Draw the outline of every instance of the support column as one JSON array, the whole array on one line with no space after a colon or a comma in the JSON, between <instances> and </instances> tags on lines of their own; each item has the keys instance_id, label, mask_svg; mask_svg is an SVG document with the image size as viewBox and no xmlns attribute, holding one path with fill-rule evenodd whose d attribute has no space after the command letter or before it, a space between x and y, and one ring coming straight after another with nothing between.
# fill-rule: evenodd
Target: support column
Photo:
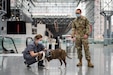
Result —
<instances>
[{"instance_id":1,"label":"support column","mask_svg":"<svg viewBox=\"0 0 113 75\"><path fill-rule=\"evenodd\" d=\"M2 30L1 29L3 25L2 18L3 15L6 14L6 11L2 10L0 10L0 35L2 35Z\"/></svg>"},{"instance_id":2,"label":"support column","mask_svg":"<svg viewBox=\"0 0 113 75\"><path fill-rule=\"evenodd\" d=\"M107 46L108 42L107 37L108 39L107 34L107 16L105 14L104 19L104 46Z\"/></svg>"},{"instance_id":3,"label":"support column","mask_svg":"<svg viewBox=\"0 0 113 75\"><path fill-rule=\"evenodd\" d=\"M113 15L113 11L101 11L100 14L104 16L104 21L105 19L104 24L104 46L110 45L111 43L112 34L111 29L111 16ZM107 29L107 20L108 22L108 32ZM108 34L108 35L107 36L107 34Z\"/></svg>"},{"instance_id":4,"label":"support column","mask_svg":"<svg viewBox=\"0 0 113 75\"><path fill-rule=\"evenodd\" d=\"M0 36L2 34L2 30L1 29L2 25L1 16L0 17Z\"/></svg>"},{"instance_id":5,"label":"support column","mask_svg":"<svg viewBox=\"0 0 113 75\"><path fill-rule=\"evenodd\" d=\"M108 24L109 28L108 26L109 30L108 28L109 32L109 34L108 32L109 36L109 43L110 45L112 41L111 40L112 36L111 27L111 15L110 17L109 15L108 20L109 26Z\"/></svg>"},{"instance_id":6,"label":"support column","mask_svg":"<svg viewBox=\"0 0 113 75\"><path fill-rule=\"evenodd\" d=\"M92 26L92 33L91 38L93 38L92 40L93 42L91 43L94 43L94 24Z\"/></svg>"}]
</instances>

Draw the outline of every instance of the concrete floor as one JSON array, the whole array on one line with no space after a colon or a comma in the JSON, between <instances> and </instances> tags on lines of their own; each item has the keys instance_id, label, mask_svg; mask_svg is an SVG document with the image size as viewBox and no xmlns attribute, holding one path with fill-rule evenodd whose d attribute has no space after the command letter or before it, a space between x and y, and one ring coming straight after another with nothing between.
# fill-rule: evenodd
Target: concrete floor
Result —
<instances>
[{"instance_id":1,"label":"concrete floor","mask_svg":"<svg viewBox=\"0 0 113 75\"><path fill-rule=\"evenodd\" d=\"M84 57L83 60L83 66L81 67L77 67L76 64L78 63L76 51L74 52L76 53L69 53L69 56L73 58L71 59L67 59L67 66L68 67L64 68L64 64L61 69L58 68L60 64L58 60L53 60L48 64L50 64L50 68L47 70L48 69L39 68L37 67L37 63L36 63L32 65L31 64L31 69L26 68L26 67L23 62L25 60L23 59L21 54L17 54L9 56L0 55L0 75L113 75L113 47L112 45L106 46L101 45L97 44L93 45L94 44L90 45L90 49L93 65L94 63L94 68L89 68L87 67L87 63Z\"/></svg>"}]
</instances>

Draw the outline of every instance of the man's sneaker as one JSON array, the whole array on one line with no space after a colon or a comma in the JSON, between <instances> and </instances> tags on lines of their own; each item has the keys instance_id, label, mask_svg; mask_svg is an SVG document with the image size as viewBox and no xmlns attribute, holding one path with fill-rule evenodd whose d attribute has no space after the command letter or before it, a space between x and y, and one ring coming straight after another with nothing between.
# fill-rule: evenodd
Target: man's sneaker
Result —
<instances>
[{"instance_id":1,"label":"man's sneaker","mask_svg":"<svg viewBox=\"0 0 113 75\"><path fill-rule=\"evenodd\" d=\"M31 66L29 65L27 65L27 68L31 68Z\"/></svg>"},{"instance_id":2,"label":"man's sneaker","mask_svg":"<svg viewBox=\"0 0 113 75\"><path fill-rule=\"evenodd\" d=\"M25 66L27 63L25 60L24 62Z\"/></svg>"},{"instance_id":3,"label":"man's sneaker","mask_svg":"<svg viewBox=\"0 0 113 75\"><path fill-rule=\"evenodd\" d=\"M24 61L24 65L25 64L27 68L31 68L31 66L26 63L28 62Z\"/></svg>"}]
</instances>

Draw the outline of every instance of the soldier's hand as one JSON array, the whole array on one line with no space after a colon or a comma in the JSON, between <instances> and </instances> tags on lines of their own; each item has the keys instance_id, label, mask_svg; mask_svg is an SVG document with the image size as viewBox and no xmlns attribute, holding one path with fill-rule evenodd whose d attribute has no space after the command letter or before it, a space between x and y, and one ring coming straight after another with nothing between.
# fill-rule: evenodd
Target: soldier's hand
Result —
<instances>
[{"instance_id":1,"label":"soldier's hand","mask_svg":"<svg viewBox=\"0 0 113 75\"><path fill-rule=\"evenodd\" d=\"M76 38L75 37L71 39L74 41L75 43Z\"/></svg>"},{"instance_id":2,"label":"soldier's hand","mask_svg":"<svg viewBox=\"0 0 113 75\"><path fill-rule=\"evenodd\" d=\"M88 35L84 35L84 39L88 39Z\"/></svg>"}]
</instances>

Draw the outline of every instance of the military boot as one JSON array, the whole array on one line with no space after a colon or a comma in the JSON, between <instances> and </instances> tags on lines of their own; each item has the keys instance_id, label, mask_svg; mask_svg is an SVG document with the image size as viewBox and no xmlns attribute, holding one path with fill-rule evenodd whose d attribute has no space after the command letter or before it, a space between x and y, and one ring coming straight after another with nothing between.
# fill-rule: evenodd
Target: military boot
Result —
<instances>
[{"instance_id":1,"label":"military boot","mask_svg":"<svg viewBox=\"0 0 113 75\"><path fill-rule=\"evenodd\" d=\"M76 65L77 67L82 66L82 59L79 59L79 63Z\"/></svg>"},{"instance_id":2,"label":"military boot","mask_svg":"<svg viewBox=\"0 0 113 75\"><path fill-rule=\"evenodd\" d=\"M88 64L88 67L92 67L93 69L94 66L91 62L90 58L88 61L87 59Z\"/></svg>"}]
</instances>

